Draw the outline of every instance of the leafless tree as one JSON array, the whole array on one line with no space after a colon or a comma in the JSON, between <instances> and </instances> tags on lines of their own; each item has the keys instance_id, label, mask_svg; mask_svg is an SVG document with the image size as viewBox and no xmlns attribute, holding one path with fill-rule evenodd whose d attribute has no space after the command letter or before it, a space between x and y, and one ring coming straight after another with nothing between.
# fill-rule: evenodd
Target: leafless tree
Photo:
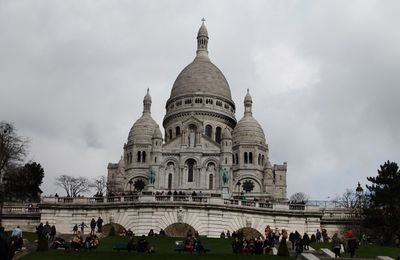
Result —
<instances>
[{"instance_id":1,"label":"leafless tree","mask_svg":"<svg viewBox=\"0 0 400 260\"><path fill-rule=\"evenodd\" d=\"M4 172L10 167L23 161L27 153L27 148L29 141L28 139L25 139L17 135L15 127L10 123L2 121L0 124L0 183L1 183Z\"/></svg>"},{"instance_id":2,"label":"leafless tree","mask_svg":"<svg viewBox=\"0 0 400 260\"><path fill-rule=\"evenodd\" d=\"M90 184L89 183L89 187L94 188L99 195L103 195L106 189L107 185L107 181L105 176L100 176L96 178L93 178Z\"/></svg>"},{"instance_id":3,"label":"leafless tree","mask_svg":"<svg viewBox=\"0 0 400 260\"><path fill-rule=\"evenodd\" d=\"M349 189L345 189L347 190L343 193L343 195L336 198L334 200L337 205L343 208L350 209L355 209L358 205L358 203L359 201L355 192Z\"/></svg>"},{"instance_id":4,"label":"leafless tree","mask_svg":"<svg viewBox=\"0 0 400 260\"><path fill-rule=\"evenodd\" d=\"M89 191L89 181L87 178L83 177L77 177L66 175L62 175L58 177L57 176L55 184L60 187L64 189L64 190L67 194L67 196L75 197Z\"/></svg>"},{"instance_id":5,"label":"leafless tree","mask_svg":"<svg viewBox=\"0 0 400 260\"><path fill-rule=\"evenodd\" d=\"M304 202L304 203L308 201L309 200L309 196L306 194L302 192L298 192L293 194L290 196L290 201L297 202Z\"/></svg>"},{"instance_id":6,"label":"leafless tree","mask_svg":"<svg viewBox=\"0 0 400 260\"><path fill-rule=\"evenodd\" d=\"M27 148L29 140L21 137L17 135L16 130L13 124L1 120L0 125L0 227L2 224L2 213L4 197L4 183L3 179L6 172L9 172L16 168L16 166L24 160L27 153Z\"/></svg>"}]
</instances>

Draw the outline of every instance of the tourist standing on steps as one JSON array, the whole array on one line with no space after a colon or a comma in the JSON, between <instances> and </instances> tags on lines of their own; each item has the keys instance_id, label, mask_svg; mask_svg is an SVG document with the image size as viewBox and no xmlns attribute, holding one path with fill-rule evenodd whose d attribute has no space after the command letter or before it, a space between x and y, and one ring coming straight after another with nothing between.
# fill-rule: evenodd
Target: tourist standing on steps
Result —
<instances>
[{"instance_id":1,"label":"tourist standing on steps","mask_svg":"<svg viewBox=\"0 0 400 260\"><path fill-rule=\"evenodd\" d=\"M335 233L332 238L332 247L333 251L335 254L335 258L340 257L341 257L340 252L341 247L340 242L340 238L339 240L338 235L339 234Z\"/></svg>"},{"instance_id":2,"label":"tourist standing on steps","mask_svg":"<svg viewBox=\"0 0 400 260\"><path fill-rule=\"evenodd\" d=\"M56 234L56 229L55 225L52 225L51 227L50 238L51 242L52 240L53 242Z\"/></svg>"},{"instance_id":3,"label":"tourist standing on steps","mask_svg":"<svg viewBox=\"0 0 400 260\"><path fill-rule=\"evenodd\" d=\"M81 230L81 234L83 235L84 233L84 228L88 226L83 222L82 222L79 226Z\"/></svg>"},{"instance_id":4,"label":"tourist standing on steps","mask_svg":"<svg viewBox=\"0 0 400 260\"><path fill-rule=\"evenodd\" d=\"M97 224L97 228L98 228L97 232L101 233L102 231L102 227L103 221L101 217L98 217Z\"/></svg>"},{"instance_id":5,"label":"tourist standing on steps","mask_svg":"<svg viewBox=\"0 0 400 260\"><path fill-rule=\"evenodd\" d=\"M96 222L96 221L93 217L90 223L91 233L89 234L94 235L95 234Z\"/></svg>"},{"instance_id":6,"label":"tourist standing on steps","mask_svg":"<svg viewBox=\"0 0 400 260\"><path fill-rule=\"evenodd\" d=\"M74 235L77 234L78 230L78 226L79 225L75 224L72 230Z\"/></svg>"},{"instance_id":7,"label":"tourist standing on steps","mask_svg":"<svg viewBox=\"0 0 400 260\"><path fill-rule=\"evenodd\" d=\"M320 231L318 230L320 229L317 229L316 236L316 240L317 242L321 242L321 236L322 236Z\"/></svg>"}]
</instances>

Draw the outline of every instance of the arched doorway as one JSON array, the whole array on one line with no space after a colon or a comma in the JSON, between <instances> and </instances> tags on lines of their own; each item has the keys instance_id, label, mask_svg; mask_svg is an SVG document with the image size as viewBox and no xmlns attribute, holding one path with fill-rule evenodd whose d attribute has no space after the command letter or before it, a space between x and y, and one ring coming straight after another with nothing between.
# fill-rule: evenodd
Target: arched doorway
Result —
<instances>
[{"instance_id":1,"label":"arched doorway","mask_svg":"<svg viewBox=\"0 0 400 260\"><path fill-rule=\"evenodd\" d=\"M239 238L243 238L243 237L247 239L256 238L261 237L259 236L263 237L263 236L260 232L253 228L247 227L243 227L245 228L239 228L241 229L237 230L237 235L238 233Z\"/></svg>"},{"instance_id":2,"label":"arched doorway","mask_svg":"<svg viewBox=\"0 0 400 260\"><path fill-rule=\"evenodd\" d=\"M176 223L169 225L166 229L165 227L165 232L168 237L186 237L189 231L190 232L193 234L197 231L193 228L193 227L188 224L184 223Z\"/></svg>"}]
</instances>

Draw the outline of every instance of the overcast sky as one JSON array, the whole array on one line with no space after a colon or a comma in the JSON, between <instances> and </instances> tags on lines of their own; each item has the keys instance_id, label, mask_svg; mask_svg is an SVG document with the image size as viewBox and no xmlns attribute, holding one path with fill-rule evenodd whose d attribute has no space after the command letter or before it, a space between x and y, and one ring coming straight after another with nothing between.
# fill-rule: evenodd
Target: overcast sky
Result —
<instances>
[{"instance_id":1,"label":"overcast sky","mask_svg":"<svg viewBox=\"0 0 400 260\"><path fill-rule=\"evenodd\" d=\"M346 188L355 189L358 181L366 185L366 177L376 175L378 166L387 160L400 162L400 101L400 30L399 1L141 1L40 1L10 1L0 0L0 120L13 122L21 135L31 138L29 159L42 163L46 175L42 187L46 194L61 193L54 185L54 177L63 174L91 177L106 175L108 162L118 162L131 126L141 115L143 98L149 86L153 101L152 116L161 126L167 100L174 81L179 73L195 56L197 31L204 16L209 34L209 57L222 71L228 80L237 109L236 119L243 117L243 99L248 87L253 98L253 114L263 127L269 145L271 163L288 163L287 182L289 195L298 191L306 192L313 199L326 200L344 192Z\"/></svg>"}]
</instances>

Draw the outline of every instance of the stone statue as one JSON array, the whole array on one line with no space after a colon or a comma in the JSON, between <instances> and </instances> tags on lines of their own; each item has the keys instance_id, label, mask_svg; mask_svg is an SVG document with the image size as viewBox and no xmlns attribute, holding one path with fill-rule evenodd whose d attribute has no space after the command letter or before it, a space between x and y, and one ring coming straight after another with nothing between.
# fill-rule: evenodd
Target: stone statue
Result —
<instances>
[{"instance_id":1,"label":"stone statue","mask_svg":"<svg viewBox=\"0 0 400 260\"><path fill-rule=\"evenodd\" d=\"M189 138L189 147L195 147L195 133L194 129L190 129Z\"/></svg>"},{"instance_id":2,"label":"stone statue","mask_svg":"<svg viewBox=\"0 0 400 260\"><path fill-rule=\"evenodd\" d=\"M149 170L149 174L148 179L149 177L149 183L153 185L154 185L156 176L156 174L152 167L150 167Z\"/></svg>"},{"instance_id":3,"label":"stone statue","mask_svg":"<svg viewBox=\"0 0 400 260\"><path fill-rule=\"evenodd\" d=\"M226 185L228 184L229 178L229 174L227 168L224 168L223 171L223 184Z\"/></svg>"}]
</instances>

